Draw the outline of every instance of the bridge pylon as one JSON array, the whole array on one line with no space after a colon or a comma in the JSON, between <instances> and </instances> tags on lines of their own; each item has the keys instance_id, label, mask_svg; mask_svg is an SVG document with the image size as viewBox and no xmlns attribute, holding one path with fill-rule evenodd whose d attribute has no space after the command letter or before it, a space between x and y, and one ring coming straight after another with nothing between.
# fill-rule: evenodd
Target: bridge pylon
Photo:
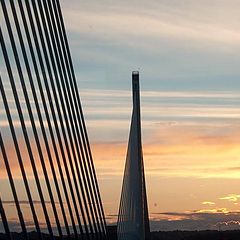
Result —
<instances>
[{"instance_id":1,"label":"bridge pylon","mask_svg":"<svg viewBox=\"0 0 240 240\"><path fill-rule=\"evenodd\" d=\"M119 211L117 231L118 235L118 240L148 240L150 237L150 233L148 211L146 190L143 158L141 136L141 124L140 101L139 73L139 72L134 71L132 74L132 87L133 107L131 123L128 146L123 180Z\"/></svg>"}]
</instances>

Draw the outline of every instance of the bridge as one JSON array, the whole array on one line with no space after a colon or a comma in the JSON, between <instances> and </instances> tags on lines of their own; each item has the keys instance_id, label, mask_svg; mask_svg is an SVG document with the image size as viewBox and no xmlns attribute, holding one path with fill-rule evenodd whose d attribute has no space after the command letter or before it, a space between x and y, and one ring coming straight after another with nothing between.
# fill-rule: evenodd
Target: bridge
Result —
<instances>
[{"instance_id":1,"label":"bridge","mask_svg":"<svg viewBox=\"0 0 240 240\"><path fill-rule=\"evenodd\" d=\"M93 160L75 75L61 8L59 0L11 0L7 1L1 0L1 24L0 28L1 62L0 88L1 94L0 102L1 116L0 144L1 152L0 158L6 171L7 184L11 190L12 203L17 214L17 218L14 224L9 220L4 207L6 203L2 199L4 192L0 192L0 211L1 219L5 232L3 239L40 239L62 239L107 239L107 227ZM140 106L138 73L134 72L133 77L133 111L127 159L124 176L118 223L118 239L149 239L149 225L141 143ZM15 167L10 166L14 160L19 171L16 181ZM20 233L16 237L11 228Z\"/></svg>"},{"instance_id":2,"label":"bridge","mask_svg":"<svg viewBox=\"0 0 240 240\"><path fill-rule=\"evenodd\" d=\"M18 191L10 165L10 158L16 158L21 174L20 178L23 182L34 225L34 229L37 233L37 239L44 239L39 218L38 208L41 207L49 239L55 239L56 234L60 239L69 238L80 239L106 239L106 224L86 128L69 47L59 0L45 1L13 1L2 1L1 3L1 11L2 17L0 33L1 49L4 68L1 72L0 84L1 94L1 110L5 110L6 125L1 127L0 140L2 158L4 162L16 208L22 234L22 239L29 239L27 228ZM0 202L2 219L8 239L11 239L8 220L5 215L2 202ZM37 193L33 193L32 181L26 174L26 164L29 160ZM12 144L11 152L7 151L9 140ZM53 214L53 219L50 219L50 214L48 200ZM4 132L9 134L9 139L4 139ZM40 205L35 202L36 194L40 201ZM42 167L42 176L38 175ZM43 188L47 188L46 195ZM50 171L46 168L50 165Z\"/></svg>"},{"instance_id":3,"label":"bridge","mask_svg":"<svg viewBox=\"0 0 240 240\"><path fill-rule=\"evenodd\" d=\"M132 76L133 107L131 124L129 138L128 147L123 180L121 197L119 211L117 228L118 240L146 240L150 239L150 233L148 212L147 199L145 179L143 158L141 138L141 125L140 102L139 74L139 73L133 71Z\"/></svg>"}]
</instances>

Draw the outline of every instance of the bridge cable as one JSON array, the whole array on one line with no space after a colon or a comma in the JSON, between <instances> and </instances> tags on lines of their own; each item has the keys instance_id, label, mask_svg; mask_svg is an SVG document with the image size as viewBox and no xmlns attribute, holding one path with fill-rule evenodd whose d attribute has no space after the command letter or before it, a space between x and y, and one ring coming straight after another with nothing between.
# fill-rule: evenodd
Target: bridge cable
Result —
<instances>
[{"instance_id":1,"label":"bridge cable","mask_svg":"<svg viewBox=\"0 0 240 240\"><path fill-rule=\"evenodd\" d=\"M19 145L17 139L13 123L10 111L7 100L5 91L3 85L1 77L0 79L0 88L3 101L8 120L15 148L18 159L19 164L24 183L28 198L33 218L37 232L38 236L40 240L43 240L39 224L34 206L32 197L25 170L22 157L20 151ZM5 59L5 62L8 70L9 78L13 80L14 80L6 50L6 48L2 34L1 27L0 30L0 39L1 45Z\"/></svg>"},{"instance_id":2,"label":"bridge cable","mask_svg":"<svg viewBox=\"0 0 240 240\"><path fill-rule=\"evenodd\" d=\"M29 99L25 83L17 50L13 34L4 1L1 1L2 6L6 24L8 31L15 60L17 67L18 73L22 87L23 92L29 115L35 139L38 149L38 151L44 174L48 190L52 205L54 210L55 205L47 173L41 148L40 142L38 136L36 127ZM25 141L30 159L37 187L42 205L46 222L51 239L54 239L53 231L52 228L47 210L40 182L36 166L35 161L28 134L26 130L26 126L24 121L23 114L20 103L15 83L12 78L10 79L11 85L14 95L15 100L20 118L22 128ZM57 215L55 215L56 221L57 219ZM58 232L61 234L61 231Z\"/></svg>"}]
</instances>

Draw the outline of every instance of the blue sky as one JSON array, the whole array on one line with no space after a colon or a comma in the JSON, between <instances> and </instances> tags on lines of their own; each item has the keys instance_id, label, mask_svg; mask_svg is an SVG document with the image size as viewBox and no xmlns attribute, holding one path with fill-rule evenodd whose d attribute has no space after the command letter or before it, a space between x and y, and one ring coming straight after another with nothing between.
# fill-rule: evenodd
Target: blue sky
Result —
<instances>
[{"instance_id":1,"label":"blue sky","mask_svg":"<svg viewBox=\"0 0 240 240\"><path fill-rule=\"evenodd\" d=\"M240 179L240 137L239 133L240 127L240 67L240 0L209 0L197 1L193 0L127 1L92 1L62 0L61 3L77 80L91 143L105 210L108 222L116 222L129 130L132 106L131 87L131 72L137 69L140 73L141 90L143 145L149 203L149 211L153 229L175 229L182 224L183 228L195 229L201 222L201 228L209 228L218 229L218 224L225 226L228 222L235 227L239 227L240 201L239 183ZM11 151L12 146L5 111L0 109L1 130L9 152L17 184L22 184L19 180L20 173L15 156ZM17 116L15 107L4 65L0 59L1 73L11 104L11 112ZM6 191L4 202L12 199L6 180L6 173L0 162L0 192ZM32 176L31 168L26 164L28 176ZM14 126L19 127L19 120L15 118ZM26 197L20 190L20 195L23 201ZM20 81L16 75L16 85ZM11 203L8 208L11 216ZM27 111L24 119L28 120ZM212 222L208 221L210 215ZM20 89L18 94L22 96Z\"/></svg>"},{"instance_id":2,"label":"blue sky","mask_svg":"<svg viewBox=\"0 0 240 240\"><path fill-rule=\"evenodd\" d=\"M205 209L212 213L218 208L238 209L238 205L216 199L236 193L235 182L240 176L236 168L240 164L239 157L235 155L239 146L239 124L240 50L240 1L212 0L196 1L192 0L174 1L124 1L118 2L106 1L96 2L62 1L62 5L76 72L95 158L107 214L117 212L119 196L131 114L131 71L140 70L142 97L143 140L145 148L145 161L151 215L154 220L154 212L167 210L181 212ZM234 185L221 191L217 190L216 186L219 181ZM155 186L157 182L161 185L169 186L169 191L161 187L156 195ZM202 205L209 198L215 205ZM111 145L113 150L107 153L102 150ZM111 183L113 192L107 193ZM206 186L198 189L198 194L194 189L198 186ZM184 192L177 190L182 184ZM209 185L201 184L206 181ZM176 204L176 198L180 203Z\"/></svg>"},{"instance_id":3,"label":"blue sky","mask_svg":"<svg viewBox=\"0 0 240 240\"><path fill-rule=\"evenodd\" d=\"M94 88L129 89L129 78L131 70L139 69L143 78L142 85L145 90L191 90L235 90L239 85L239 70L238 66L239 58L239 28L238 24L239 18L238 1L208 1L199 2L193 1L130 1L112 2L106 1L86 3L63 1L62 3L76 69L81 88L89 87Z\"/></svg>"}]
</instances>

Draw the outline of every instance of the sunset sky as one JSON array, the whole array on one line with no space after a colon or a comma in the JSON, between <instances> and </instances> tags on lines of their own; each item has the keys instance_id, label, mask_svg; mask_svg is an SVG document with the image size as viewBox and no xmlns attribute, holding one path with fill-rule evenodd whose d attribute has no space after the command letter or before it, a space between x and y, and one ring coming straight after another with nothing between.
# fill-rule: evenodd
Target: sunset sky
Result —
<instances>
[{"instance_id":1,"label":"sunset sky","mask_svg":"<svg viewBox=\"0 0 240 240\"><path fill-rule=\"evenodd\" d=\"M118 212L119 202L130 124L132 106L131 89L131 71L136 70L140 71L142 127L142 136L147 188L149 210L152 230L193 229L213 229L239 227L240 223L240 70L240 0L207 0L197 1L193 0L127 1L92 1L62 0L61 3L70 46L93 154L106 216L109 223L114 223ZM8 145L8 150L12 148L8 135L5 112L0 108L1 130ZM7 183L2 160L0 166L0 192L5 191ZM19 172L13 156L12 164L17 180ZM12 198L10 192L5 195L4 200L9 202Z\"/></svg>"}]
</instances>

